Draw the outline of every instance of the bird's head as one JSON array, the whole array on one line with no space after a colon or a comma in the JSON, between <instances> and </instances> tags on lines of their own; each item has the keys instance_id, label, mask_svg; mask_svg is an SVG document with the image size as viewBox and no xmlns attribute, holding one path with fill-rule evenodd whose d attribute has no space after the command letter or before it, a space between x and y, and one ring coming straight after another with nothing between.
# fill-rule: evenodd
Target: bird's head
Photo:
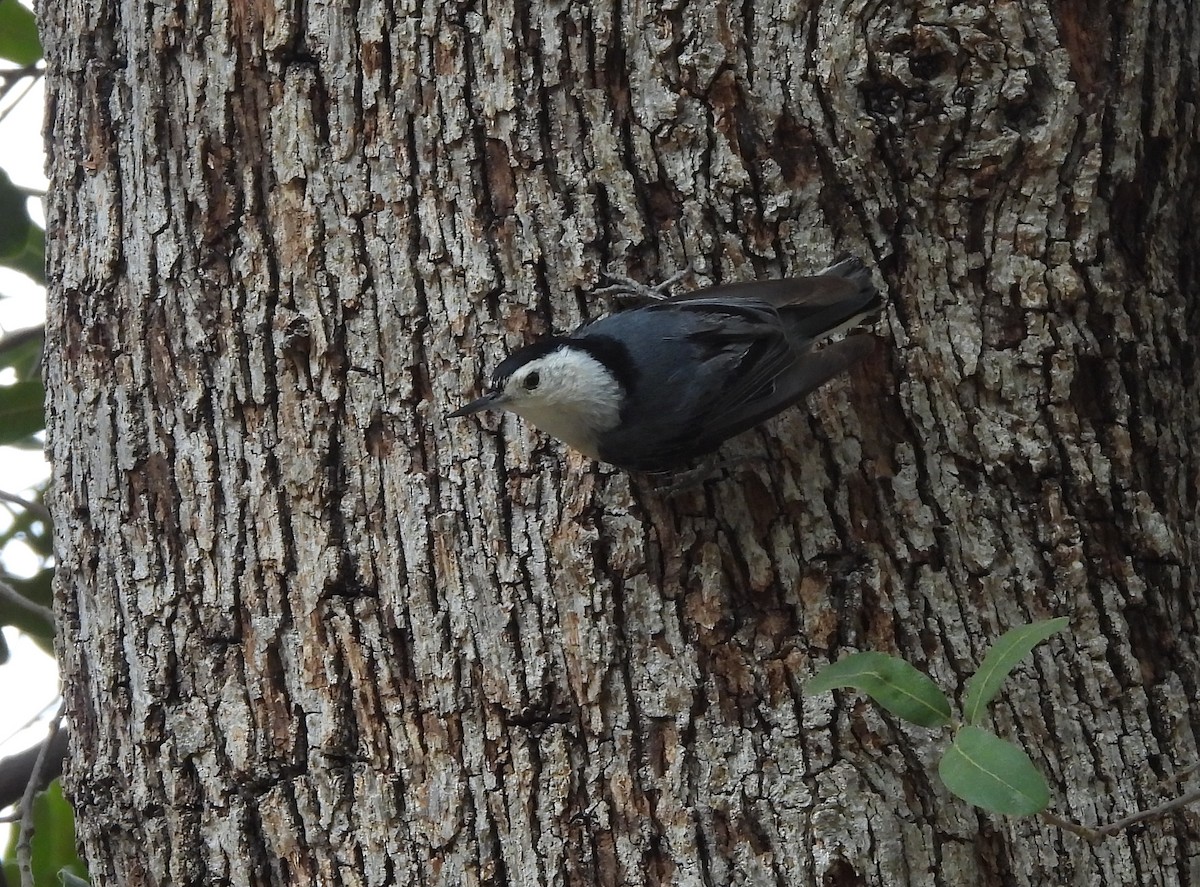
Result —
<instances>
[{"instance_id":1,"label":"bird's head","mask_svg":"<svg viewBox=\"0 0 1200 887\"><path fill-rule=\"evenodd\" d=\"M486 394L450 414L451 418L491 409L505 409L520 415L542 430L594 458L598 458L598 436L617 425L625 395L617 376L604 362L604 355L576 339L552 338L534 343L515 352L498 365L493 373L490 389Z\"/></svg>"}]
</instances>

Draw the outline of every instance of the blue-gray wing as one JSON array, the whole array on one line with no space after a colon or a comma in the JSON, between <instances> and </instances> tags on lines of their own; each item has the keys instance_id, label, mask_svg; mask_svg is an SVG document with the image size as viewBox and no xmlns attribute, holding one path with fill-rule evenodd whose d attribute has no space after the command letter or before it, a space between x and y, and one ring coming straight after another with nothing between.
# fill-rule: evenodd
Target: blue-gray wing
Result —
<instances>
[{"instance_id":1,"label":"blue-gray wing","mask_svg":"<svg viewBox=\"0 0 1200 887\"><path fill-rule=\"evenodd\" d=\"M671 467L714 450L727 439L757 425L795 403L869 353L875 344L872 336L854 336L812 351L813 342L879 310L879 297L864 266L856 260L846 260L820 276L725 285L693 292L605 318L576 331L576 337L603 337L622 344L637 370L628 383L631 390L620 426L608 433L600 454L607 462L644 471Z\"/></svg>"},{"instance_id":2,"label":"blue-gray wing","mask_svg":"<svg viewBox=\"0 0 1200 887\"><path fill-rule=\"evenodd\" d=\"M881 304L881 298L872 281L869 271L859 258L853 257L840 261L814 276L723 284L670 297L668 303L686 307L686 303L715 306L718 310L728 306L749 303L764 303L777 310L785 320L790 335L804 339L817 340L877 311Z\"/></svg>"}]
</instances>

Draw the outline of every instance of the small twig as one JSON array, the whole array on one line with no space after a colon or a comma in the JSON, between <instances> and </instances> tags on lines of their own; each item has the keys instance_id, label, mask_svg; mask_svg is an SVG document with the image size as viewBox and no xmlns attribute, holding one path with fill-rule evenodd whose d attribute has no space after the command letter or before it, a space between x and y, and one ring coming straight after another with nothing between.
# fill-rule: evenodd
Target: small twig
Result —
<instances>
[{"instance_id":1,"label":"small twig","mask_svg":"<svg viewBox=\"0 0 1200 887\"><path fill-rule=\"evenodd\" d=\"M1200 801L1200 789L1196 789L1164 803L1098 827L1090 827L1064 819L1054 814L1043 811L1041 815L1046 822L1091 841L1096 842L1120 833L1129 827L1143 821L1159 817Z\"/></svg>"},{"instance_id":2,"label":"small twig","mask_svg":"<svg viewBox=\"0 0 1200 887\"><path fill-rule=\"evenodd\" d=\"M48 508L44 505L35 501L27 500L17 495L0 490L0 501L6 502L20 506L30 513L37 519L50 526L52 522L52 518Z\"/></svg>"},{"instance_id":3,"label":"small twig","mask_svg":"<svg viewBox=\"0 0 1200 887\"><path fill-rule=\"evenodd\" d=\"M22 887L35 887L32 869L32 841L34 830L33 814L34 798L39 788L42 769L45 763L46 753L59 731L65 710L65 699L50 723L47 738L43 743L33 767L30 777L20 803L21 819L19 838L16 848L16 854Z\"/></svg>"},{"instance_id":4,"label":"small twig","mask_svg":"<svg viewBox=\"0 0 1200 887\"><path fill-rule=\"evenodd\" d=\"M55 624L53 611L49 608L30 600L4 581L0 579L0 598L32 613L45 620L52 628Z\"/></svg>"},{"instance_id":5,"label":"small twig","mask_svg":"<svg viewBox=\"0 0 1200 887\"><path fill-rule=\"evenodd\" d=\"M25 88L16 98L12 99L11 103L0 112L0 123L4 120L12 110L20 104L33 88L36 83L38 78L34 77L26 84ZM0 98L7 98L7 92L12 86L21 81L13 81L11 86L5 88L5 96L0 96Z\"/></svg>"},{"instance_id":6,"label":"small twig","mask_svg":"<svg viewBox=\"0 0 1200 887\"><path fill-rule=\"evenodd\" d=\"M1158 817L1196 802L1200 800L1200 789L1196 789L1181 796L1152 808L1138 812L1115 822L1106 825L1097 829L1101 836L1106 837L1113 835L1136 823L1149 819Z\"/></svg>"},{"instance_id":7,"label":"small twig","mask_svg":"<svg viewBox=\"0 0 1200 887\"><path fill-rule=\"evenodd\" d=\"M0 71L0 81L9 81L14 82L25 77L38 76L44 73L42 68L39 67L42 60L40 59L32 63L18 68Z\"/></svg>"},{"instance_id":8,"label":"small twig","mask_svg":"<svg viewBox=\"0 0 1200 887\"><path fill-rule=\"evenodd\" d=\"M1197 762L1162 779L1159 783L1160 786L1173 785L1179 785L1184 779L1200 769L1200 762Z\"/></svg>"},{"instance_id":9,"label":"small twig","mask_svg":"<svg viewBox=\"0 0 1200 887\"><path fill-rule=\"evenodd\" d=\"M12 728L10 733L0 741L0 745L7 743L23 731L29 729L39 722L45 720L54 708L61 704L62 696L57 694L49 702L22 724L16 725L8 725ZM27 774L21 781L22 788L27 778ZM19 793L8 803L12 803L19 797ZM0 761L0 770L2 770L4 761ZM8 805L0 803L0 808Z\"/></svg>"},{"instance_id":10,"label":"small twig","mask_svg":"<svg viewBox=\"0 0 1200 887\"><path fill-rule=\"evenodd\" d=\"M1040 815L1043 820L1049 824L1074 834L1091 842L1098 842L1103 836L1095 829L1068 820L1046 811L1042 811Z\"/></svg>"}]
</instances>

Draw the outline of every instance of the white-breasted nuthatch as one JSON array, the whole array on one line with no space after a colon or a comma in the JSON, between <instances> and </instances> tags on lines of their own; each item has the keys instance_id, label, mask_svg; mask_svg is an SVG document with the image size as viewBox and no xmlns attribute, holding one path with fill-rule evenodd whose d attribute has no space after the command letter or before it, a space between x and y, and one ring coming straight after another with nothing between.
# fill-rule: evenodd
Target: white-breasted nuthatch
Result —
<instances>
[{"instance_id":1,"label":"white-breasted nuthatch","mask_svg":"<svg viewBox=\"0 0 1200 887\"><path fill-rule=\"evenodd\" d=\"M880 309L881 299L864 264L850 257L812 276L721 285L673 296L585 323L568 336L546 338L516 351L495 368L489 392L449 415L453 418L492 408L508 409L588 456L629 470L659 472L681 467L794 404L872 351L875 337L857 334L813 350L819 340L849 329Z\"/></svg>"}]
</instances>

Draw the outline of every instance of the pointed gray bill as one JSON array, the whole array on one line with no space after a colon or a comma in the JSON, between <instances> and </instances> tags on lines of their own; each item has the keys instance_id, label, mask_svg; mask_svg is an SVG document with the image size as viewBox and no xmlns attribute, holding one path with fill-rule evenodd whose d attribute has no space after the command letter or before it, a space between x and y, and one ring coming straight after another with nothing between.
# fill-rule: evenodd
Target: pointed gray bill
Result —
<instances>
[{"instance_id":1,"label":"pointed gray bill","mask_svg":"<svg viewBox=\"0 0 1200 887\"><path fill-rule=\"evenodd\" d=\"M449 414L449 418L461 417L500 405L502 392L491 392L471 402Z\"/></svg>"}]
</instances>

